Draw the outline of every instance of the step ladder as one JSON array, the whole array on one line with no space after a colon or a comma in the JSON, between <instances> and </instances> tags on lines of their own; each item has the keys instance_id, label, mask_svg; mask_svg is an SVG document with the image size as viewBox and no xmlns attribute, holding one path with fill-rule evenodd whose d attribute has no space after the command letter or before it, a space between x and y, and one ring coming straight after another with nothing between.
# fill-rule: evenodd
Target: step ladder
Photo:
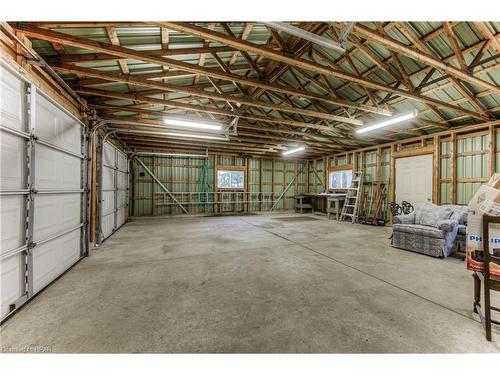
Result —
<instances>
[{"instance_id":1,"label":"step ladder","mask_svg":"<svg viewBox=\"0 0 500 375\"><path fill-rule=\"evenodd\" d=\"M345 202L342 209L339 221L343 221L349 218L353 224L358 221L359 205L363 183L363 173L358 171L353 173L353 177L351 182L351 186L347 189L347 193Z\"/></svg>"}]
</instances>

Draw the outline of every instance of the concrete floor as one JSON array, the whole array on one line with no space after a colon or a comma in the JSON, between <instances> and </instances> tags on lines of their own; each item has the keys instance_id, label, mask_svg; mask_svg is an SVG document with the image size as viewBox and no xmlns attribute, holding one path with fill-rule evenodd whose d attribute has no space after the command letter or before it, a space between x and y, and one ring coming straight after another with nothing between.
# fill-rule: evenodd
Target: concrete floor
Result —
<instances>
[{"instance_id":1,"label":"concrete floor","mask_svg":"<svg viewBox=\"0 0 500 375\"><path fill-rule=\"evenodd\" d=\"M495 330L492 344L485 341L483 329L472 312L472 278L463 261L453 258L439 259L391 248L389 242L390 228L374 227L329 221L322 216L282 214L200 218L141 219L128 223L89 257L83 260L1 327L1 347L21 347L27 345L51 345L54 352L337 352L439 352L500 352L500 332Z\"/></svg>"}]
</instances>

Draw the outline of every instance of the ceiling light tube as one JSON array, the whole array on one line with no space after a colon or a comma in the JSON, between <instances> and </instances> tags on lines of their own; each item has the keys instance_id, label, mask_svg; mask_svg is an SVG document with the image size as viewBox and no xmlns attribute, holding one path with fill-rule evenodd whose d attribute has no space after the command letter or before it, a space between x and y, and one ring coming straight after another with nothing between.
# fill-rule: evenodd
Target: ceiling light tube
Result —
<instances>
[{"instance_id":1,"label":"ceiling light tube","mask_svg":"<svg viewBox=\"0 0 500 375\"><path fill-rule=\"evenodd\" d=\"M167 132L163 133L160 133L167 136L178 137L197 138L204 139L223 140L227 142L228 138L220 136L215 136L198 134L186 133Z\"/></svg>"},{"instance_id":2,"label":"ceiling light tube","mask_svg":"<svg viewBox=\"0 0 500 375\"><path fill-rule=\"evenodd\" d=\"M363 133L374 130L391 125L408 120L417 116L419 112L415 111L414 111L409 113L398 116L392 117L390 119L368 126L361 128L356 131L358 133Z\"/></svg>"},{"instance_id":3,"label":"ceiling light tube","mask_svg":"<svg viewBox=\"0 0 500 375\"><path fill-rule=\"evenodd\" d=\"M190 158L188 157L199 158L208 158L208 153L206 154L199 154L179 153L174 153L154 152L136 152L133 154L140 156L151 156L172 157L183 157Z\"/></svg>"},{"instance_id":4,"label":"ceiling light tube","mask_svg":"<svg viewBox=\"0 0 500 375\"><path fill-rule=\"evenodd\" d=\"M164 117L163 122L168 125L194 128L208 130L213 130L220 131L222 127L218 124L211 123L202 121L194 120L183 119L171 117Z\"/></svg>"},{"instance_id":5,"label":"ceiling light tube","mask_svg":"<svg viewBox=\"0 0 500 375\"><path fill-rule=\"evenodd\" d=\"M263 22L264 24L269 26L273 28L286 33L309 41L327 48L333 49L341 53L345 53L346 49L339 43L331 39L326 38L302 29L283 22Z\"/></svg>"},{"instance_id":6,"label":"ceiling light tube","mask_svg":"<svg viewBox=\"0 0 500 375\"><path fill-rule=\"evenodd\" d=\"M306 150L305 149L305 147L299 147L297 148L285 151L282 152L283 157L284 156L288 155L302 151Z\"/></svg>"},{"instance_id":7,"label":"ceiling light tube","mask_svg":"<svg viewBox=\"0 0 500 375\"><path fill-rule=\"evenodd\" d=\"M151 136L157 136L155 135L164 136L177 137L206 139L219 140L228 141L229 139L228 137L211 135L199 134L188 133L166 132L158 132L154 131L154 132L142 130L128 129L115 129L120 133L141 134L145 134Z\"/></svg>"}]
</instances>

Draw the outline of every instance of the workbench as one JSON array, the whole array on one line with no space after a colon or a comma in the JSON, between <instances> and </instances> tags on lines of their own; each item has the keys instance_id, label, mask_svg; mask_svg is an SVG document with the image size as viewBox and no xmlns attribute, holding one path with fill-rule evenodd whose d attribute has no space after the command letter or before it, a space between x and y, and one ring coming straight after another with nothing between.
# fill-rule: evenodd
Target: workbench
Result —
<instances>
[{"instance_id":1,"label":"workbench","mask_svg":"<svg viewBox=\"0 0 500 375\"><path fill-rule=\"evenodd\" d=\"M323 213L327 214L330 220L331 214L335 215L335 219L339 219L342 208L346 198L346 193L304 193L303 195L311 199L313 213Z\"/></svg>"}]
</instances>

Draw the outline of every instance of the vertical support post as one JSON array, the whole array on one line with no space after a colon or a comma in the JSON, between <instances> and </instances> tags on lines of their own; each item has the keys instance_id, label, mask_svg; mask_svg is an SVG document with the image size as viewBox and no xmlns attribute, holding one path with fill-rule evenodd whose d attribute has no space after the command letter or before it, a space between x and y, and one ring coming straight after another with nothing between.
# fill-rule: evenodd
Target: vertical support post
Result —
<instances>
[{"instance_id":1,"label":"vertical support post","mask_svg":"<svg viewBox=\"0 0 500 375\"><path fill-rule=\"evenodd\" d=\"M309 177L310 171L310 161L308 160L306 161L305 161L303 165L306 169L305 181L304 192L310 193L310 187L309 185L310 181Z\"/></svg>"},{"instance_id":2,"label":"vertical support post","mask_svg":"<svg viewBox=\"0 0 500 375\"><path fill-rule=\"evenodd\" d=\"M245 157L245 177L244 192L243 196L244 206L244 212L249 212L249 159Z\"/></svg>"},{"instance_id":3,"label":"vertical support post","mask_svg":"<svg viewBox=\"0 0 500 375\"><path fill-rule=\"evenodd\" d=\"M496 170L496 133L494 125L490 125L488 130L489 138L489 157L488 170L490 178L495 172Z\"/></svg>"},{"instance_id":4,"label":"vertical support post","mask_svg":"<svg viewBox=\"0 0 500 375\"><path fill-rule=\"evenodd\" d=\"M441 147L440 136L434 136L433 139L434 150L433 157L433 191L432 195L434 204L439 205L441 202L441 197L440 181L441 173L440 169L441 163L441 154L440 149Z\"/></svg>"},{"instance_id":5,"label":"vertical support post","mask_svg":"<svg viewBox=\"0 0 500 375\"><path fill-rule=\"evenodd\" d=\"M395 199L395 193L396 183L395 174L396 176L395 167L395 156L394 158L395 150L395 145L391 143L390 150L390 177L389 175L390 190L389 201L394 203Z\"/></svg>"},{"instance_id":6,"label":"vertical support post","mask_svg":"<svg viewBox=\"0 0 500 375\"><path fill-rule=\"evenodd\" d=\"M323 188L322 192L326 192L328 188L327 183L328 177L328 173L329 157L325 157L324 159L323 157Z\"/></svg>"},{"instance_id":7,"label":"vertical support post","mask_svg":"<svg viewBox=\"0 0 500 375\"><path fill-rule=\"evenodd\" d=\"M275 161L276 160L272 159L272 166L271 183L271 192L272 202L273 200L274 201L274 184L275 172ZM273 204L274 206L274 202Z\"/></svg>"},{"instance_id":8,"label":"vertical support post","mask_svg":"<svg viewBox=\"0 0 500 375\"><path fill-rule=\"evenodd\" d=\"M285 160L282 161L283 169L282 186L283 192L286 187L286 180L287 168L288 162ZM283 195L283 202L282 209L285 210L286 210L286 197L287 196Z\"/></svg>"},{"instance_id":9,"label":"vertical support post","mask_svg":"<svg viewBox=\"0 0 500 375\"><path fill-rule=\"evenodd\" d=\"M263 174L263 158L259 159L259 202L259 211L262 211L262 202L264 199L262 184Z\"/></svg>"},{"instance_id":10,"label":"vertical support post","mask_svg":"<svg viewBox=\"0 0 500 375\"><path fill-rule=\"evenodd\" d=\"M457 200L457 154L456 150L457 148L457 144L456 133L451 133L450 161L451 181L450 192L450 196L451 204L456 204Z\"/></svg>"},{"instance_id":11,"label":"vertical support post","mask_svg":"<svg viewBox=\"0 0 500 375\"><path fill-rule=\"evenodd\" d=\"M296 159L294 162L294 174L297 174L298 170L298 163ZM295 180L294 189L294 194L297 194L298 188L298 180ZM302 168L304 168L303 166Z\"/></svg>"},{"instance_id":12,"label":"vertical support post","mask_svg":"<svg viewBox=\"0 0 500 375\"><path fill-rule=\"evenodd\" d=\"M152 216L155 216L156 212L156 185L154 181L153 177L151 177L151 187L152 185L151 192L152 196L151 197L151 210ZM157 176L156 163L156 159L154 155L152 155L152 166L153 174Z\"/></svg>"}]
</instances>

